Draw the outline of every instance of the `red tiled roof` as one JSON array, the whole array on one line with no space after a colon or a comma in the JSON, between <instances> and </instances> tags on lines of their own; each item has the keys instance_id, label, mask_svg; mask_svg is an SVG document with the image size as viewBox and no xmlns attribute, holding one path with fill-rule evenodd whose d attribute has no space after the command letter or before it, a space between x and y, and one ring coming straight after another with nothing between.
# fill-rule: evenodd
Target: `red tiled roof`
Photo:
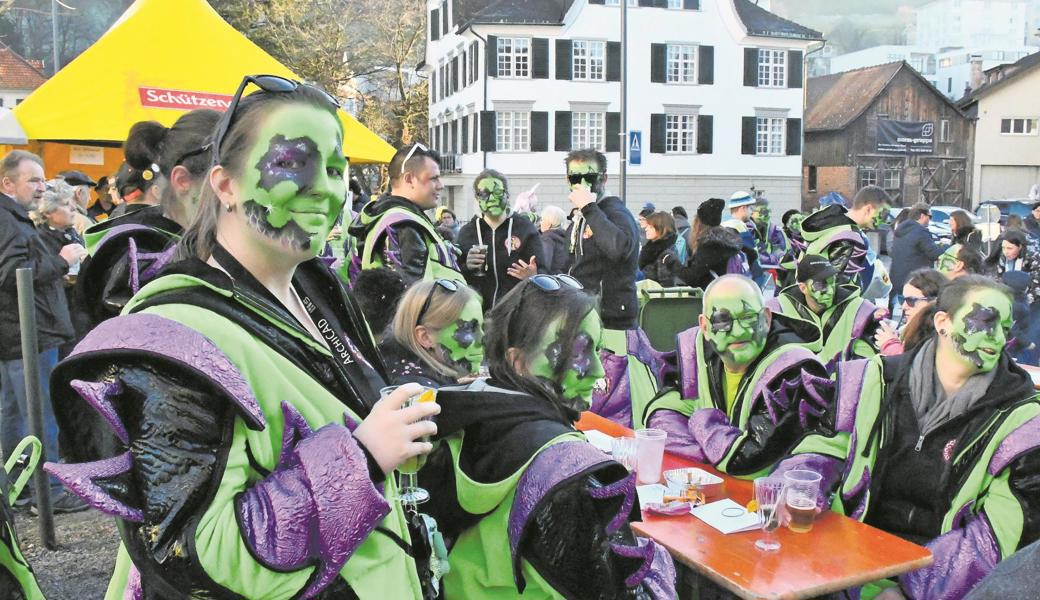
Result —
<instances>
[{"instance_id":1,"label":"red tiled roof","mask_svg":"<svg viewBox=\"0 0 1040 600\"><path fill-rule=\"evenodd\" d=\"M34 90L46 81L46 77L23 58L8 47L0 46L0 89Z\"/></svg>"}]
</instances>

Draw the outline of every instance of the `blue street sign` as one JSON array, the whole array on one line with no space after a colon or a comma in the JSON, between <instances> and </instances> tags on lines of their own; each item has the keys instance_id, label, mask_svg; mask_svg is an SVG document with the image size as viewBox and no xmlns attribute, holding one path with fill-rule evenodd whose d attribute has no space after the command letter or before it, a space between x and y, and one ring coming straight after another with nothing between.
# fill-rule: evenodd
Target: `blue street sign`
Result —
<instances>
[{"instance_id":1,"label":"blue street sign","mask_svg":"<svg viewBox=\"0 0 1040 600\"><path fill-rule=\"evenodd\" d=\"M641 131L629 131L629 165L641 165Z\"/></svg>"}]
</instances>

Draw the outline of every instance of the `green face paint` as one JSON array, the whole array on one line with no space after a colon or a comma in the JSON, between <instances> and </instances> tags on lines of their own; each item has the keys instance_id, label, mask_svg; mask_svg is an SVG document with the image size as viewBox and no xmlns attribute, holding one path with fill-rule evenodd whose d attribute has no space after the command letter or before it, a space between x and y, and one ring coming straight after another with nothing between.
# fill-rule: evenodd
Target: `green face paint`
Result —
<instances>
[{"instance_id":1,"label":"green face paint","mask_svg":"<svg viewBox=\"0 0 1040 600\"><path fill-rule=\"evenodd\" d=\"M492 177L489 177L482 180L478 183L476 197L482 214L495 218L500 217L506 210L508 206L508 199L504 182Z\"/></svg>"},{"instance_id":2,"label":"green face paint","mask_svg":"<svg viewBox=\"0 0 1040 600\"><path fill-rule=\"evenodd\" d=\"M811 297L817 304L825 309L830 308L833 304L835 300L837 289L837 276L832 276L824 281L820 281L814 280L807 282L806 291L807 296Z\"/></svg>"},{"instance_id":3,"label":"green face paint","mask_svg":"<svg viewBox=\"0 0 1040 600\"><path fill-rule=\"evenodd\" d=\"M531 374L549 382L562 391L564 399L569 406L577 410L586 410L591 404L591 398L597 381L605 375L599 355L602 333L602 325L596 311L590 311L582 320L574 340L569 343L559 338L563 320L554 321L542 339L542 351L538 352L530 368Z\"/></svg>"},{"instance_id":4,"label":"green face paint","mask_svg":"<svg viewBox=\"0 0 1040 600\"><path fill-rule=\"evenodd\" d=\"M890 207L887 203L878 210L874 217L872 224L873 229L878 229L888 221Z\"/></svg>"},{"instance_id":5,"label":"green face paint","mask_svg":"<svg viewBox=\"0 0 1040 600\"><path fill-rule=\"evenodd\" d=\"M793 214L788 220L788 228L794 232L801 233L802 222L804 221L804 215L798 214Z\"/></svg>"},{"instance_id":6,"label":"green face paint","mask_svg":"<svg viewBox=\"0 0 1040 600\"><path fill-rule=\"evenodd\" d=\"M436 337L439 350L444 358L455 368L469 374L476 374L484 358L483 335L483 313L479 298L474 298L467 303L456 321L441 330Z\"/></svg>"},{"instance_id":7,"label":"green face paint","mask_svg":"<svg viewBox=\"0 0 1040 600\"><path fill-rule=\"evenodd\" d=\"M969 294L961 308L952 317L952 328L951 337L958 354L966 364L970 365L982 372L989 372L995 368L1008 338L1012 324L1012 304L1008 297L994 290L983 289Z\"/></svg>"},{"instance_id":8,"label":"green face paint","mask_svg":"<svg viewBox=\"0 0 1040 600\"><path fill-rule=\"evenodd\" d=\"M320 251L342 208L347 189L344 177L347 161L342 152L342 128L337 119L329 112L303 104L291 104L279 109L265 120L256 135L256 142L247 156L240 188L244 199L242 206L251 228L268 238L277 240L290 250L315 255Z\"/></svg>"},{"instance_id":9,"label":"green face paint","mask_svg":"<svg viewBox=\"0 0 1040 600\"><path fill-rule=\"evenodd\" d=\"M771 217L771 209L767 206L755 206L752 210L752 220L760 227L764 227L768 225Z\"/></svg>"},{"instance_id":10,"label":"green face paint","mask_svg":"<svg viewBox=\"0 0 1040 600\"><path fill-rule=\"evenodd\" d=\"M598 198L602 196L603 188L602 175L599 171L598 167L595 163L591 163L579 161L574 161L567 166L570 191L582 187L595 194ZM576 182L574 180L575 176L585 175L585 177Z\"/></svg>"},{"instance_id":11,"label":"green face paint","mask_svg":"<svg viewBox=\"0 0 1040 600\"><path fill-rule=\"evenodd\" d=\"M958 256L962 246L959 244L949 247L937 260L935 269L945 274L953 271L959 261Z\"/></svg>"},{"instance_id":12,"label":"green face paint","mask_svg":"<svg viewBox=\"0 0 1040 600\"><path fill-rule=\"evenodd\" d=\"M748 294L728 294L716 292L704 308L704 314L708 316L708 325L703 333L705 338L722 358L723 362L732 370L746 366L755 360L764 350L768 333L768 325L761 299Z\"/></svg>"}]
</instances>

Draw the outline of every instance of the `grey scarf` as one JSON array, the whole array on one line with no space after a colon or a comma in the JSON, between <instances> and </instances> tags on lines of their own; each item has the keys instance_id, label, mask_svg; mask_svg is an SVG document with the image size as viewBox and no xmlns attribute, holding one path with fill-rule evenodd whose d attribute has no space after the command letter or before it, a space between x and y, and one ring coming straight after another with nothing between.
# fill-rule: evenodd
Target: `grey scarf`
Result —
<instances>
[{"instance_id":1,"label":"grey scarf","mask_svg":"<svg viewBox=\"0 0 1040 600\"><path fill-rule=\"evenodd\" d=\"M923 344L920 351L914 359L909 379L911 401L921 428L922 436L926 436L947 422L967 412L988 390L996 375L996 369L970 377L956 393L948 397L940 382L935 368L936 340L931 338Z\"/></svg>"}]
</instances>

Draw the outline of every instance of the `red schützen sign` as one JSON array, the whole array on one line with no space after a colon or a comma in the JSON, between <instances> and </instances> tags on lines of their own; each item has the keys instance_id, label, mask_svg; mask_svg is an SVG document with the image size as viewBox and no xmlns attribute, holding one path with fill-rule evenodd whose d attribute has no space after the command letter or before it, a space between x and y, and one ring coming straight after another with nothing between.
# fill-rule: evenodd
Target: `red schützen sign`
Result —
<instances>
[{"instance_id":1,"label":"red sch\u00fctzen sign","mask_svg":"<svg viewBox=\"0 0 1040 600\"><path fill-rule=\"evenodd\" d=\"M142 107L176 109L180 110L209 109L226 112L232 99L231 95L216 94L146 87L140 87L139 92Z\"/></svg>"}]
</instances>

